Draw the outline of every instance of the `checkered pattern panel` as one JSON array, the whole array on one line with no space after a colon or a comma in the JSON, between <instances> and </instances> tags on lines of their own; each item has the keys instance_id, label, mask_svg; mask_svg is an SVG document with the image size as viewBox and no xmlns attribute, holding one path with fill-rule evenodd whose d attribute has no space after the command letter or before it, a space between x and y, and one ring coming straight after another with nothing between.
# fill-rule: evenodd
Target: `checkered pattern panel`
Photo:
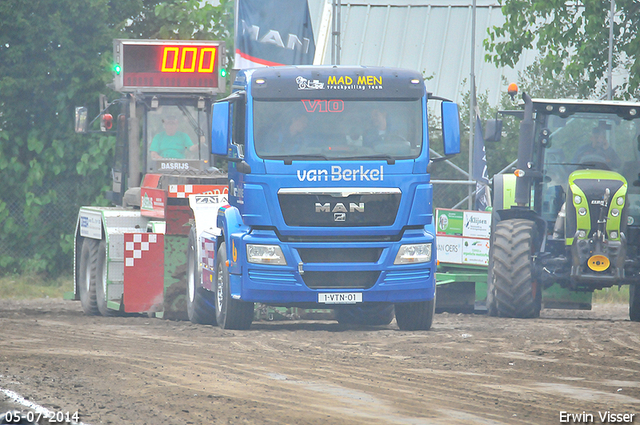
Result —
<instances>
[{"instance_id":1,"label":"checkered pattern panel","mask_svg":"<svg viewBox=\"0 0 640 425\"><path fill-rule=\"evenodd\" d=\"M228 192L228 187L224 185L169 185L168 197L173 198L188 198L189 195L194 194L201 194L205 193L218 194L223 194Z\"/></svg>"},{"instance_id":2,"label":"checkered pattern panel","mask_svg":"<svg viewBox=\"0 0 640 425\"><path fill-rule=\"evenodd\" d=\"M149 251L151 245L158 243L158 235L153 233L135 233L133 234L125 234L125 249L124 253L125 261L125 267L133 267L136 259L141 259L145 252Z\"/></svg>"},{"instance_id":3,"label":"checkered pattern panel","mask_svg":"<svg viewBox=\"0 0 640 425\"><path fill-rule=\"evenodd\" d=\"M204 266L213 269L215 268L215 242L212 240L203 237L202 246L202 262Z\"/></svg>"}]
</instances>

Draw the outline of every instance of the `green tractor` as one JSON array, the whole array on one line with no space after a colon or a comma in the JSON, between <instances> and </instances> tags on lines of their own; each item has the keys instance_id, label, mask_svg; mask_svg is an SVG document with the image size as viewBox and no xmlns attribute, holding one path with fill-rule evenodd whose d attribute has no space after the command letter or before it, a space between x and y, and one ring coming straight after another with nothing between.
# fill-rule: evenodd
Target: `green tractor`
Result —
<instances>
[{"instance_id":1,"label":"green tractor","mask_svg":"<svg viewBox=\"0 0 640 425\"><path fill-rule=\"evenodd\" d=\"M528 318L539 316L542 305L542 291L556 284L569 291L588 293L611 286L630 285L629 315L632 321L640 321L640 102L531 99L525 92L523 110L506 112L521 118L518 158L514 175L494 175L494 196L486 303L488 314L494 316Z\"/></svg>"}]
</instances>

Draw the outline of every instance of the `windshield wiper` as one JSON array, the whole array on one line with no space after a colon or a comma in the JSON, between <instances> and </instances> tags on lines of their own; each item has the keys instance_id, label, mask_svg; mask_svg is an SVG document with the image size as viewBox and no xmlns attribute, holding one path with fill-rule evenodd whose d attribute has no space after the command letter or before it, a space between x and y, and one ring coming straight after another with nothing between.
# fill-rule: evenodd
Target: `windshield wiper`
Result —
<instances>
[{"instance_id":1,"label":"windshield wiper","mask_svg":"<svg viewBox=\"0 0 640 425\"><path fill-rule=\"evenodd\" d=\"M291 165L293 160L305 160L318 159L328 161L329 159L327 156L319 154L300 154L298 155L284 155L264 157L266 159L270 159L283 160L286 165Z\"/></svg>"},{"instance_id":2,"label":"windshield wiper","mask_svg":"<svg viewBox=\"0 0 640 425\"><path fill-rule=\"evenodd\" d=\"M396 158L390 155L386 154L375 154L373 155L355 156L347 157L343 157L337 158L335 159L346 160L371 159L383 159L387 161L388 165L394 165L396 160Z\"/></svg>"}]
</instances>

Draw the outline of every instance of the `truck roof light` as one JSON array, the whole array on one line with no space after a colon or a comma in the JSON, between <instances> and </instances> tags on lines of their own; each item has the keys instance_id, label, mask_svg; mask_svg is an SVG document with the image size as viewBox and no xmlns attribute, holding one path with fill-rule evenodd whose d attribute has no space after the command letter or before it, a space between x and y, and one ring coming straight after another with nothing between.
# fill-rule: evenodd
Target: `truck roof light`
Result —
<instances>
[{"instance_id":1,"label":"truck roof light","mask_svg":"<svg viewBox=\"0 0 640 425\"><path fill-rule=\"evenodd\" d=\"M512 98L517 95L518 91L518 87L516 83L510 83L508 86L508 93Z\"/></svg>"},{"instance_id":2,"label":"truck roof light","mask_svg":"<svg viewBox=\"0 0 640 425\"><path fill-rule=\"evenodd\" d=\"M263 84L267 81L263 78L259 78L255 80L255 83L258 84Z\"/></svg>"},{"instance_id":3,"label":"truck roof light","mask_svg":"<svg viewBox=\"0 0 640 425\"><path fill-rule=\"evenodd\" d=\"M420 82L420 80L416 78L410 80L411 84L419 84Z\"/></svg>"}]
</instances>

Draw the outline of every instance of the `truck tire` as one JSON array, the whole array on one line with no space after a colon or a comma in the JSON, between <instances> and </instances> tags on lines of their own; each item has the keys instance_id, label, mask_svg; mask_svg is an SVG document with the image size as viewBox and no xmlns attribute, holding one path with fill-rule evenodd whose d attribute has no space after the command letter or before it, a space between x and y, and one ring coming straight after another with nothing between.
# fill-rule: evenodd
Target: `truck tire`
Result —
<instances>
[{"instance_id":1,"label":"truck tire","mask_svg":"<svg viewBox=\"0 0 640 425\"><path fill-rule=\"evenodd\" d=\"M83 312L87 315L99 315L96 292L96 272L98 257L97 249L99 241L88 238L83 238L81 249L79 270L77 282L79 295Z\"/></svg>"},{"instance_id":2,"label":"truck tire","mask_svg":"<svg viewBox=\"0 0 640 425\"><path fill-rule=\"evenodd\" d=\"M226 243L222 242L218 250L216 264L216 288L215 292L216 296L216 319L219 326L224 329L244 330L250 328L254 315L254 303L232 299L230 293L229 271L227 265Z\"/></svg>"},{"instance_id":3,"label":"truck tire","mask_svg":"<svg viewBox=\"0 0 640 425\"><path fill-rule=\"evenodd\" d=\"M541 306L541 287L534 278L533 255L535 248L534 241L537 235L537 229L534 221L522 219L501 220L496 226L493 237L490 278L487 290L487 309L489 314L503 317L522 318L532 318L539 317Z\"/></svg>"},{"instance_id":4,"label":"truck tire","mask_svg":"<svg viewBox=\"0 0 640 425\"><path fill-rule=\"evenodd\" d=\"M395 311L396 321L400 329L409 331L418 330L429 330L432 325L433 318L435 311L435 298L432 300L422 302L400 303L395 303Z\"/></svg>"},{"instance_id":5,"label":"truck tire","mask_svg":"<svg viewBox=\"0 0 640 425\"><path fill-rule=\"evenodd\" d=\"M201 286L201 270L199 266L197 244L197 238L195 228L192 228L189 235L189 244L187 260L188 265L187 278L187 312L189 320L195 324L216 325L216 301L215 294Z\"/></svg>"},{"instance_id":6,"label":"truck tire","mask_svg":"<svg viewBox=\"0 0 640 425\"><path fill-rule=\"evenodd\" d=\"M394 308L393 304L381 304L378 303L374 304L353 305L345 306L341 306L335 309L336 318L339 323L343 325L383 326L390 324L394 317Z\"/></svg>"},{"instance_id":7,"label":"truck tire","mask_svg":"<svg viewBox=\"0 0 640 425\"><path fill-rule=\"evenodd\" d=\"M629 312L630 320L636 322L640 322L640 283L630 284L629 291Z\"/></svg>"}]
</instances>

